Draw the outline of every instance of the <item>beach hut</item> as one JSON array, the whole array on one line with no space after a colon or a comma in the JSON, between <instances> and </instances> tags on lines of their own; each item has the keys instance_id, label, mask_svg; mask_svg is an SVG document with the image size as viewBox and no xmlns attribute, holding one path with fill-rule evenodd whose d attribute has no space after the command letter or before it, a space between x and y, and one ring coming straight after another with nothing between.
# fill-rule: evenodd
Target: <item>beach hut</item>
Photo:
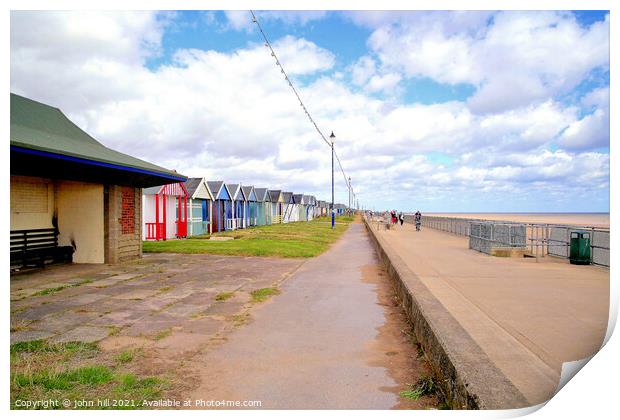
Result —
<instances>
[{"instance_id":1,"label":"beach hut","mask_svg":"<svg viewBox=\"0 0 620 420\"><path fill-rule=\"evenodd\" d=\"M188 194L183 182L147 188L143 190L142 218L144 222L143 236L143 240L162 240L187 237Z\"/></svg>"},{"instance_id":2,"label":"beach hut","mask_svg":"<svg viewBox=\"0 0 620 420\"><path fill-rule=\"evenodd\" d=\"M271 205L272 223L275 224L279 223L283 223L283 219L284 203L283 195L281 190L269 190L268 192L269 194Z\"/></svg>"},{"instance_id":3,"label":"beach hut","mask_svg":"<svg viewBox=\"0 0 620 420\"><path fill-rule=\"evenodd\" d=\"M306 205L305 212L305 220L308 221L313 220L315 211L316 201L315 197L311 195L305 196L307 195L304 195L305 205Z\"/></svg>"},{"instance_id":4,"label":"beach hut","mask_svg":"<svg viewBox=\"0 0 620 420\"><path fill-rule=\"evenodd\" d=\"M71 261L75 263L117 263L142 257L142 188L186 181L186 177L178 173L108 148L70 121L60 109L11 93L10 104L10 266L17 268L35 264L40 266L51 261Z\"/></svg>"},{"instance_id":5,"label":"beach hut","mask_svg":"<svg viewBox=\"0 0 620 420\"><path fill-rule=\"evenodd\" d=\"M271 224L271 204L267 188L255 188L254 190L256 198L256 224L260 226L261 225L266 225Z\"/></svg>"},{"instance_id":6,"label":"beach hut","mask_svg":"<svg viewBox=\"0 0 620 420\"><path fill-rule=\"evenodd\" d=\"M326 214L326 202L322 200L318 200L315 213L316 217L324 217Z\"/></svg>"},{"instance_id":7,"label":"beach hut","mask_svg":"<svg viewBox=\"0 0 620 420\"><path fill-rule=\"evenodd\" d=\"M305 203L304 196L303 194L293 194L294 209L293 210L295 213L294 221L306 221L306 215L305 213L307 206Z\"/></svg>"},{"instance_id":8,"label":"beach hut","mask_svg":"<svg viewBox=\"0 0 620 420\"><path fill-rule=\"evenodd\" d=\"M189 178L184 184L187 191L189 199L188 208L188 236L194 236L212 233L211 228L211 222L213 202L213 196L204 178Z\"/></svg>"},{"instance_id":9,"label":"beach hut","mask_svg":"<svg viewBox=\"0 0 620 420\"><path fill-rule=\"evenodd\" d=\"M283 207L282 222L287 223L294 221L293 212L294 207L293 194L292 192L282 192L282 209Z\"/></svg>"},{"instance_id":10,"label":"beach hut","mask_svg":"<svg viewBox=\"0 0 620 420\"><path fill-rule=\"evenodd\" d=\"M230 192L223 181L207 181L206 183L213 196L213 205L211 215L211 232L214 233L232 229L232 200Z\"/></svg>"},{"instance_id":11,"label":"beach hut","mask_svg":"<svg viewBox=\"0 0 620 420\"><path fill-rule=\"evenodd\" d=\"M245 208L245 203L246 199L244 195L240 184L226 184L232 198L232 210L229 216L231 221L232 221L230 229L234 230L244 228Z\"/></svg>"},{"instance_id":12,"label":"beach hut","mask_svg":"<svg viewBox=\"0 0 620 420\"><path fill-rule=\"evenodd\" d=\"M257 226L257 197L253 186L242 186L242 191L246 199L245 204L245 217L244 219L245 227L253 226Z\"/></svg>"},{"instance_id":13,"label":"beach hut","mask_svg":"<svg viewBox=\"0 0 620 420\"><path fill-rule=\"evenodd\" d=\"M313 196L313 218L319 217L318 216L318 212L320 211L318 206L318 202L317 198Z\"/></svg>"}]
</instances>

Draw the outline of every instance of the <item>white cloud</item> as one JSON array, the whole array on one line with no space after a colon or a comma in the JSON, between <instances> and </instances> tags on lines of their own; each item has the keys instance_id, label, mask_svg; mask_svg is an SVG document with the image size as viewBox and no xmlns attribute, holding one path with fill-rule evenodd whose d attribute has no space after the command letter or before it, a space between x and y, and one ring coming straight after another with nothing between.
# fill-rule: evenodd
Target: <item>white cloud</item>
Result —
<instances>
[{"instance_id":1,"label":"white cloud","mask_svg":"<svg viewBox=\"0 0 620 420\"><path fill-rule=\"evenodd\" d=\"M252 22L252 18L250 12L245 10L238 11L224 11L230 28L236 30L240 30L251 31L255 24Z\"/></svg>"},{"instance_id":2,"label":"white cloud","mask_svg":"<svg viewBox=\"0 0 620 420\"><path fill-rule=\"evenodd\" d=\"M487 27L488 14L460 12L426 14L418 12L399 19L395 23L384 15L371 16L372 23L376 28L369 40L369 45L380 59L382 66L395 69L407 77L429 77L438 82L451 84L466 83L476 86L477 90L469 102L472 112L482 113L503 111L541 101L571 91L592 69L609 66L609 17L588 27L582 27L572 14L556 12L501 12L493 15L492 23ZM360 19L357 14L352 19Z\"/></svg>"},{"instance_id":3,"label":"white cloud","mask_svg":"<svg viewBox=\"0 0 620 420\"><path fill-rule=\"evenodd\" d=\"M376 30L369 39L369 44L377 53L383 64L387 67L392 67L402 72L409 77L429 77L441 83L447 83L478 82L478 77L471 61L471 42L468 38L456 35L448 38L436 30L421 37L419 30L411 31L409 27L403 28L383 27Z\"/></svg>"},{"instance_id":4,"label":"white cloud","mask_svg":"<svg viewBox=\"0 0 620 420\"><path fill-rule=\"evenodd\" d=\"M376 63L371 57L367 56L363 56L358 59L355 64L350 67L352 82L357 85L361 86L367 83L370 78L376 73Z\"/></svg>"},{"instance_id":5,"label":"white cloud","mask_svg":"<svg viewBox=\"0 0 620 420\"><path fill-rule=\"evenodd\" d=\"M582 104L587 107L609 108L610 96L609 86L603 87L597 88L587 93L581 100Z\"/></svg>"},{"instance_id":6,"label":"white cloud","mask_svg":"<svg viewBox=\"0 0 620 420\"><path fill-rule=\"evenodd\" d=\"M11 85L16 93L34 93L40 100L71 109L88 109L97 106L110 98L125 99L136 98L136 89L142 82L143 65L146 58L158 54L166 21L165 16L149 12L22 12L11 12Z\"/></svg>"},{"instance_id":7,"label":"white cloud","mask_svg":"<svg viewBox=\"0 0 620 420\"><path fill-rule=\"evenodd\" d=\"M564 148L581 150L602 147L609 147L610 135L609 100L609 87L601 87L588 92L581 100L581 104L588 108L594 108L593 112L589 113L579 120L573 121L563 133L559 140L559 144Z\"/></svg>"},{"instance_id":8,"label":"white cloud","mask_svg":"<svg viewBox=\"0 0 620 420\"><path fill-rule=\"evenodd\" d=\"M583 149L609 146L609 138L610 134L609 127L609 115L607 109L598 109L591 114L587 115L581 119L570 124L568 128L565 130L560 139L560 145L568 149Z\"/></svg>"},{"instance_id":9,"label":"white cloud","mask_svg":"<svg viewBox=\"0 0 620 420\"><path fill-rule=\"evenodd\" d=\"M570 107L566 108L552 101L491 115L480 117L480 128L478 134L497 146L504 148L531 149L550 142L575 119L576 110Z\"/></svg>"},{"instance_id":10,"label":"white cloud","mask_svg":"<svg viewBox=\"0 0 620 420\"><path fill-rule=\"evenodd\" d=\"M377 92L384 91L389 92L393 91L401 80L401 75L394 73L390 73L382 75L373 75L366 86L366 90L370 92Z\"/></svg>"}]
</instances>

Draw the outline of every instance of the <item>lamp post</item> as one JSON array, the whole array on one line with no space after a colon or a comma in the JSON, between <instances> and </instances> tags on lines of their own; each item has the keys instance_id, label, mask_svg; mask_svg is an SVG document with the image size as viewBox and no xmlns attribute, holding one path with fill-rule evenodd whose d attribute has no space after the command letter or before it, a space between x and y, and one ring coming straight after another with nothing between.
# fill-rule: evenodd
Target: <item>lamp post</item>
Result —
<instances>
[{"instance_id":1,"label":"lamp post","mask_svg":"<svg viewBox=\"0 0 620 420\"><path fill-rule=\"evenodd\" d=\"M349 197L348 207L349 213L351 210L351 192L352 194L351 187L351 177L349 177L348 180L349 193L348 197Z\"/></svg>"},{"instance_id":2,"label":"lamp post","mask_svg":"<svg viewBox=\"0 0 620 420\"><path fill-rule=\"evenodd\" d=\"M334 146L335 136L332 130L330 137L331 142L332 160L332 167L331 182L332 200L332 204L331 223L332 231L335 227L335 219L334 196Z\"/></svg>"}]
</instances>

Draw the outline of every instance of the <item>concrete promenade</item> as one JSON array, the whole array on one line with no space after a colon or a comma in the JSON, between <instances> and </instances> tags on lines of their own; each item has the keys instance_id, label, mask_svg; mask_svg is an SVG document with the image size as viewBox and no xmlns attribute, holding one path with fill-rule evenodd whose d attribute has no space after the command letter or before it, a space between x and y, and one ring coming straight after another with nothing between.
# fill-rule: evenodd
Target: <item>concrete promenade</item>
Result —
<instances>
[{"instance_id":1,"label":"concrete promenade","mask_svg":"<svg viewBox=\"0 0 620 420\"><path fill-rule=\"evenodd\" d=\"M396 319L401 310L392 303L393 292L362 223L353 223L341 239L322 255L306 261L282 286L282 294L261 305L252 315L252 322L232 334L224 344L216 350L197 355L190 364L199 378L200 387L191 394L191 399L261 400L263 409L372 409L432 407L437 403L427 395L416 401L402 399L397 393L407 388L407 383L414 383L423 371L409 338L400 331L407 326Z\"/></svg>"},{"instance_id":2,"label":"concrete promenade","mask_svg":"<svg viewBox=\"0 0 620 420\"><path fill-rule=\"evenodd\" d=\"M412 225L406 224L388 231L382 230L375 232L379 239L401 258L413 275L409 281L421 282L462 327L483 352L481 356L490 360L520 392L531 405L541 403L551 398L558 384L563 362L577 360L590 356L600 348L607 328L609 297L609 270L600 267L571 265L565 260L548 257L537 263L535 259L514 259L493 257L468 249L468 238L427 229L417 233ZM449 349L458 353L459 349Z\"/></svg>"}]
</instances>

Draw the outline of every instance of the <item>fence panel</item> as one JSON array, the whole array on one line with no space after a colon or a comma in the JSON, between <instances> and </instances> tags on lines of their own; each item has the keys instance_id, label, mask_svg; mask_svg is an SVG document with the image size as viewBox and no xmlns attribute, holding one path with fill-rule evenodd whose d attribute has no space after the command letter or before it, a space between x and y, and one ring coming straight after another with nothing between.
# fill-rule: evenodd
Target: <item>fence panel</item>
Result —
<instances>
[{"instance_id":1,"label":"fence panel","mask_svg":"<svg viewBox=\"0 0 620 420\"><path fill-rule=\"evenodd\" d=\"M530 223L526 224L515 222L498 221L475 219L455 218L440 216L422 216L422 226L462 236L469 236L470 245L471 249L490 250L489 238L493 238L498 243L505 243L509 246L520 246L531 247L533 252L535 246L540 246L546 254L568 259L570 251L570 232L577 230L586 230L591 232L591 256L593 264L609 267L610 263L610 233L609 229L589 227ZM413 215L407 215L404 220L408 223L414 223Z\"/></svg>"}]
</instances>

